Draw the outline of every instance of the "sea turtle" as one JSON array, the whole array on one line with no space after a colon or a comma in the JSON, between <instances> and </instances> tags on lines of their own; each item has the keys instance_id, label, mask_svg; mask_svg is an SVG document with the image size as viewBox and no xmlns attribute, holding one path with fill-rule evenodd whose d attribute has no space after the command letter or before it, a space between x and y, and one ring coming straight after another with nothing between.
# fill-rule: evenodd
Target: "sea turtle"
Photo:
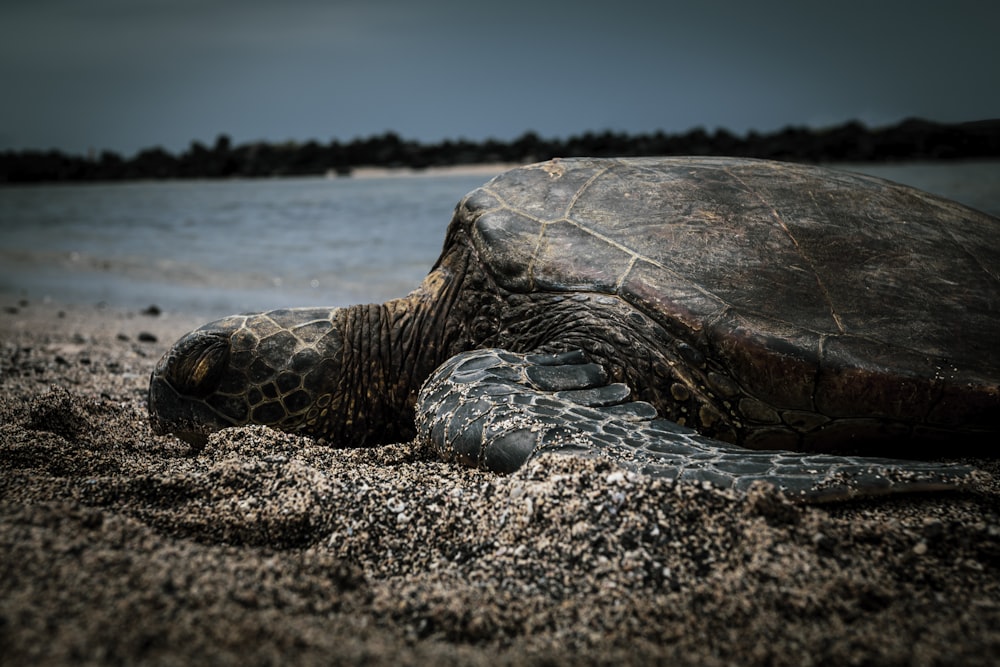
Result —
<instances>
[{"instance_id":1,"label":"sea turtle","mask_svg":"<svg viewBox=\"0 0 1000 667\"><path fill-rule=\"evenodd\" d=\"M216 429L253 423L318 437L338 446L370 445L418 436L432 440L446 458L497 471L510 472L544 451L607 457L649 474L744 489L757 479L769 480L791 494L816 499L937 488L962 482L968 467L830 454L834 451L907 457L954 451L957 445L982 453L1000 429L1000 220L950 201L885 180L817 167L749 159L695 157L635 159L559 159L507 171L465 197L457 207L439 259L421 285L408 296L390 302L341 308L302 308L232 316L203 326L177 342L152 373L149 400L152 426L199 445Z\"/></svg>"}]
</instances>

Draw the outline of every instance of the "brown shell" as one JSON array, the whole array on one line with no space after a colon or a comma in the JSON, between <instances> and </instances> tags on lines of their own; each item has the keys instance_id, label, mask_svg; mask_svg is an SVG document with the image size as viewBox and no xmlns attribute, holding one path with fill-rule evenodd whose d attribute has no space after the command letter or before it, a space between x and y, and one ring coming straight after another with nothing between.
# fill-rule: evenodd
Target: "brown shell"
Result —
<instances>
[{"instance_id":1,"label":"brown shell","mask_svg":"<svg viewBox=\"0 0 1000 667\"><path fill-rule=\"evenodd\" d=\"M471 237L487 271L510 291L588 291L620 296L726 368L751 394L771 405L817 411L834 418L857 414L857 407L946 426L1000 406L1000 220L953 202L878 178L810 166L729 157L613 160L563 159L506 172L478 190L461 203L473 221Z\"/></svg>"}]
</instances>

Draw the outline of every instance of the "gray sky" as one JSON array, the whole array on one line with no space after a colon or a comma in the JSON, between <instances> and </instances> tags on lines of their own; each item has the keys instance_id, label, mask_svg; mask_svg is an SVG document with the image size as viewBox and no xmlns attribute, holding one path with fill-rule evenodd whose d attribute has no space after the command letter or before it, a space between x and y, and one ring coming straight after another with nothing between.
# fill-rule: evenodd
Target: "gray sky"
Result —
<instances>
[{"instance_id":1,"label":"gray sky","mask_svg":"<svg viewBox=\"0 0 1000 667\"><path fill-rule=\"evenodd\" d=\"M391 130L417 140L513 138L531 129L548 138L601 130L684 132L692 128L771 131L791 124L818 127L856 119L877 127L913 116L948 122L1000 117L1000 3L977 0L829 0L825 2L754 0L579 0L575 2L535 0L94 0L0 0L0 149L55 148L77 153L108 148L128 155L156 144L176 152L196 139L209 144L222 132L235 142L350 139Z\"/></svg>"}]
</instances>

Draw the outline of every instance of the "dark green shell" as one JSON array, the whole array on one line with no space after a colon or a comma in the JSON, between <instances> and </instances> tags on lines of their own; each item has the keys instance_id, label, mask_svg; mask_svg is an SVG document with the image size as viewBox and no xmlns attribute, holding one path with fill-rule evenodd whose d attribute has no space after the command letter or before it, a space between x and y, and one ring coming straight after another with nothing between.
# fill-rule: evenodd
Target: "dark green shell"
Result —
<instances>
[{"instance_id":1,"label":"dark green shell","mask_svg":"<svg viewBox=\"0 0 1000 667\"><path fill-rule=\"evenodd\" d=\"M996 406L1000 373L1000 220L950 201L881 179L809 166L734 158L661 158L613 161L579 159L556 161L504 173L464 199L456 220L464 220L484 267L502 287L512 291L586 291L620 296L723 366L769 410L771 406L820 412L834 419L865 412L948 428L976 413L975 405Z\"/></svg>"}]
</instances>

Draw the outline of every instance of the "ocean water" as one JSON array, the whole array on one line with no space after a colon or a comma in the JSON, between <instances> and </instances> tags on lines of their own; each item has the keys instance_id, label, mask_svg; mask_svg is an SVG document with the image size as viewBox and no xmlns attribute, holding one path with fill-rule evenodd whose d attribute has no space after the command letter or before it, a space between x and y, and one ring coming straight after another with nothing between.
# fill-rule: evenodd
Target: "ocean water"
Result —
<instances>
[{"instance_id":1,"label":"ocean water","mask_svg":"<svg viewBox=\"0 0 1000 667\"><path fill-rule=\"evenodd\" d=\"M153 182L109 184L0 187L0 305L11 305L20 299L83 303L105 303L113 307L139 308L151 305L210 316L288 306L337 305L382 301L405 294L418 284L437 258L454 206L463 195L489 179L489 174L402 175L366 178ZM959 201L1000 217L1000 161L835 166L909 184Z\"/></svg>"},{"instance_id":2,"label":"ocean water","mask_svg":"<svg viewBox=\"0 0 1000 667\"><path fill-rule=\"evenodd\" d=\"M221 314L294 305L337 305L384 300L405 294L419 283L441 251L446 226L460 197L486 180L488 175L254 180L157 182L0 188L0 295L31 300L47 297L60 302L101 302L120 307L141 307L154 303L164 308L209 314Z\"/></svg>"}]
</instances>

